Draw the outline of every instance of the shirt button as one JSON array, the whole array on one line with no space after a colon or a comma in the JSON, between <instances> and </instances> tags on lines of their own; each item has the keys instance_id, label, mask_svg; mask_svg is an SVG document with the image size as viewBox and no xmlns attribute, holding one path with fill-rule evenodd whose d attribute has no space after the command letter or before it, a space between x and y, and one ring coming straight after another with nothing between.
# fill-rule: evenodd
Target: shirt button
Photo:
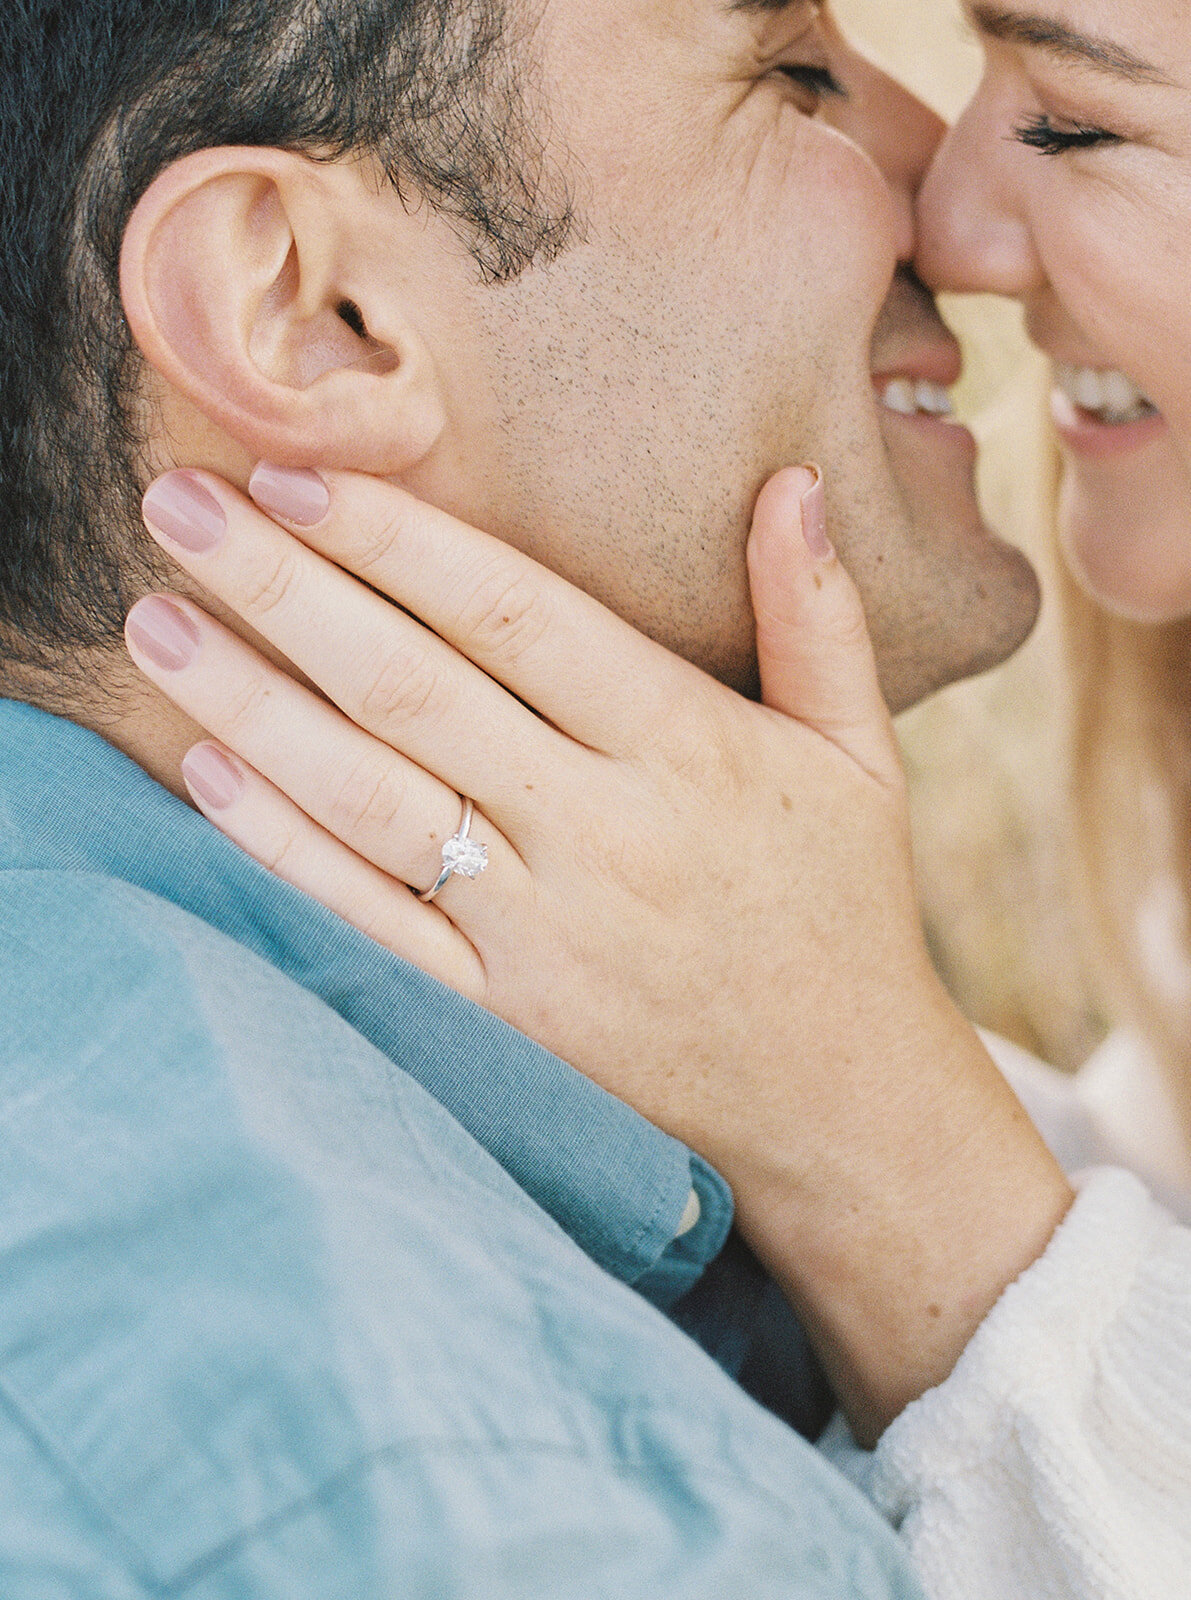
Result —
<instances>
[{"instance_id":1,"label":"shirt button","mask_svg":"<svg viewBox=\"0 0 1191 1600\"><path fill-rule=\"evenodd\" d=\"M694 1229L701 1219L701 1204L696 1190L692 1188L674 1237L680 1238Z\"/></svg>"}]
</instances>

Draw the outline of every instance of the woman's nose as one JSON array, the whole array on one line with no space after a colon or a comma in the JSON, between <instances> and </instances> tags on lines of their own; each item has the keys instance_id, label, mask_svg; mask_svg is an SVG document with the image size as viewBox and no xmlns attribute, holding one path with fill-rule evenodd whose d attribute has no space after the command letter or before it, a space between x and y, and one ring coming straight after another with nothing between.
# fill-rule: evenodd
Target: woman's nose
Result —
<instances>
[{"instance_id":1,"label":"woman's nose","mask_svg":"<svg viewBox=\"0 0 1191 1600\"><path fill-rule=\"evenodd\" d=\"M916 229L918 242L915 266L920 278L935 291L986 292L1020 298L1040 288L1043 276L1017 187L1018 166L1025 153L1006 136L1003 117L978 94L940 144L918 193Z\"/></svg>"}]
</instances>

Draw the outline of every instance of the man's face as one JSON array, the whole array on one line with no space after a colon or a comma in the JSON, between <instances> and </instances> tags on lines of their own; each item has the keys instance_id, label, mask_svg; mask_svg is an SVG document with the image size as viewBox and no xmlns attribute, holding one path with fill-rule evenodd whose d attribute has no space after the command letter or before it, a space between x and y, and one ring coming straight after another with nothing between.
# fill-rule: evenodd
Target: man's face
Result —
<instances>
[{"instance_id":1,"label":"man's face","mask_svg":"<svg viewBox=\"0 0 1191 1600\"><path fill-rule=\"evenodd\" d=\"M827 14L805 0L783 7L718 0L545 0L533 40L542 135L551 159L569 178L580 220L578 236L555 263L533 267L507 287L449 291L440 278L434 322L446 330L439 356L450 418L440 446L410 480L412 487L532 553L668 646L746 692L757 682L743 549L752 505L762 481L781 465L815 460L825 473L833 539L863 593L890 703L898 710L944 682L999 661L1025 638L1037 609L1036 583L1027 562L985 530L973 500L971 436L932 417L900 414L880 401L891 377L953 383L959 355L924 292L894 269L914 253L910 198L942 129L927 111L847 47Z\"/></svg>"}]
</instances>

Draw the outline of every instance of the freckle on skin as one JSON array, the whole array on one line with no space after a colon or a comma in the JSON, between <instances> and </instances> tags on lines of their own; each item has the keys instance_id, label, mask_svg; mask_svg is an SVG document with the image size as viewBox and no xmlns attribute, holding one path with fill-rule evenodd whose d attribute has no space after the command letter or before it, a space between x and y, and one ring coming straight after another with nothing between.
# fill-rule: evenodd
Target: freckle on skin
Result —
<instances>
[{"instance_id":1,"label":"freckle on skin","mask_svg":"<svg viewBox=\"0 0 1191 1600\"><path fill-rule=\"evenodd\" d=\"M789 811L793 809L793 802L790 796L783 794L781 796L781 804L784 810Z\"/></svg>"},{"instance_id":2,"label":"freckle on skin","mask_svg":"<svg viewBox=\"0 0 1191 1600\"><path fill-rule=\"evenodd\" d=\"M821 590L823 583L822 574L816 573L813 576L813 580L816 588Z\"/></svg>"},{"instance_id":3,"label":"freckle on skin","mask_svg":"<svg viewBox=\"0 0 1191 1600\"><path fill-rule=\"evenodd\" d=\"M941 1316L941 1307L936 1304L930 1304L927 1309L930 1316L934 1318Z\"/></svg>"}]
</instances>

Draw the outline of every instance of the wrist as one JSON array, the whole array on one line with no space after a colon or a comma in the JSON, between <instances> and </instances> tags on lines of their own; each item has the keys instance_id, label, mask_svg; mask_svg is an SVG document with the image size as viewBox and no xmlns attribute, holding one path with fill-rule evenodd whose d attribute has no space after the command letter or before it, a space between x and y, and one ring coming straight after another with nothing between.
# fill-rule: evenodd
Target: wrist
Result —
<instances>
[{"instance_id":1,"label":"wrist","mask_svg":"<svg viewBox=\"0 0 1191 1600\"><path fill-rule=\"evenodd\" d=\"M791 1124L788 1140L775 1129L762 1156L754 1150L733 1174L741 1230L801 1315L857 1437L870 1444L905 1406L949 1375L967 1343L1004 1289L1040 1256L1074 1198L1064 1175L969 1025L944 996L914 1027L882 1052L882 1078L856 1090L812 1161L806 1158L805 1118Z\"/></svg>"}]
</instances>

